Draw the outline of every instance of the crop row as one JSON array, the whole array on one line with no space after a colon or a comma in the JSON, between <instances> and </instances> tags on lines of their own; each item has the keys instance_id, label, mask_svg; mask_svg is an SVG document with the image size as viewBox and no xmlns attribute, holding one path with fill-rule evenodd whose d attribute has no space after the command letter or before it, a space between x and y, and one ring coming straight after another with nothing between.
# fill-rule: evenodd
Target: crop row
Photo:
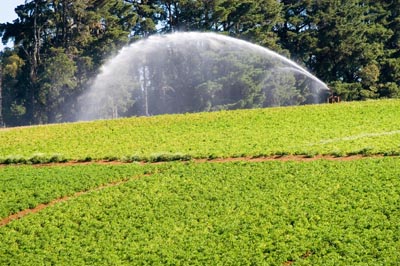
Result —
<instances>
[{"instance_id":1,"label":"crop row","mask_svg":"<svg viewBox=\"0 0 400 266\"><path fill-rule=\"evenodd\" d=\"M373 154L400 155L400 100L382 100L376 101L344 103L335 105L319 105L249 110L226 111L209 113L157 116L52 125L0 130L0 163L32 163L36 161L93 160L125 160L129 161L142 160L170 160L175 157L184 158L203 158L257 156L296 154L312 156L319 154L327 154L341 156L356 154L368 155Z\"/></svg>"},{"instance_id":2,"label":"crop row","mask_svg":"<svg viewBox=\"0 0 400 266\"><path fill-rule=\"evenodd\" d=\"M139 176L150 171L151 166L125 165L117 166L92 164L94 165L61 167L51 166L53 167L13 166L0 168L0 218L3 218L22 210L33 208L41 204L45 204L55 199L72 195L77 192L86 191L108 183Z\"/></svg>"},{"instance_id":3,"label":"crop row","mask_svg":"<svg viewBox=\"0 0 400 266\"><path fill-rule=\"evenodd\" d=\"M382 158L341 162L320 160L311 162L219 163L172 163L161 172L116 186L93 192L46 209L0 228L0 265L28 265L55 264L94 265L271 265L397 265L400 258L400 214L399 210L400 194L400 158Z\"/></svg>"}]
</instances>

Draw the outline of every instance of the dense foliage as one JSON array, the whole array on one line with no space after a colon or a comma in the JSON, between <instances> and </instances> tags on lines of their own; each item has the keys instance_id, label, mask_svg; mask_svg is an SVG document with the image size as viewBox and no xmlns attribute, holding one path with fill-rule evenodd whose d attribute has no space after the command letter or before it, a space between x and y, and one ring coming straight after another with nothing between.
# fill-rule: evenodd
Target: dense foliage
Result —
<instances>
[{"instance_id":1,"label":"dense foliage","mask_svg":"<svg viewBox=\"0 0 400 266\"><path fill-rule=\"evenodd\" d=\"M70 121L78 111L77 101L106 59L117 52L122 46L155 33L165 33L179 31L213 31L248 40L285 54L306 67L331 86L344 100L357 100L382 97L398 97L400 89L399 77L400 63L399 56L400 40L399 1L363 1L359 0L343 1L336 0L308 1L282 1L266 0L258 1L218 0L214 1L114 0L110 1L98 0L79 1L75 0L30 0L15 9L19 19L0 25L0 32L3 42L14 40L15 48L7 49L0 54L1 65L0 70L0 124L15 125ZM255 89L245 76L235 78L247 86L250 92ZM211 82L207 88L212 91L215 87ZM178 99L170 105L180 103ZM229 77L221 74L221 79Z\"/></svg>"},{"instance_id":2,"label":"dense foliage","mask_svg":"<svg viewBox=\"0 0 400 266\"><path fill-rule=\"evenodd\" d=\"M328 87L305 70L284 57L260 46L219 34L194 32L184 33L183 32L161 36L153 36L122 49L120 53L105 65L102 72L97 76L90 88L80 99L82 106L78 119L89 120L122 117L145 116L169 113L180 113L280 106L325 102L329 92Z\"/></svg>"},{"instance_id":3,"label":"dense foliage","mask_svg":"<svg viewBox=\"0 0 400 266\"><path fill-rule=\"evenodd\" d=\"M58 264L91 265L228 265L397 265L399 260L400 234L399 198L400 192L400 162L398 158L386 158L339 162L317 161L304 163L292 162L201 164L173 164L159 173L81 196L51 207L0 228L0 263L6 265ZM40 185L32 183L32 190ZM41 172L53 171L50 167ZM112 169L118 172L118 166Z\"/></svg>"},{"instance_id":4,"label":"dense foliage","mask_svg":"<svg viewBox=\"0 0 400 266\"><path fill-rule=\"evenodd\" d=\"M10 167L0 167L0 218L3 218L22 210L33 208L40 204L48 203L52 200L66 196L70 196L77 192L85 191L113 182L138 177L149 171L147 168L136 165L125 166L99 165L89 165L62 167L34 167L30 166Z\"/></svg>"},{"instance_id":5,"label":"dense foliage","mask_svg":"<svg viewBox=\"0 0 400 266\"><path fill-rule=\"evenodd\" d=\"M34 163L71 160L87 161L100 159L134 161L142 160L155 161L186 160L192 158L236 157L253 156L300 154L310 156L325 154L340 156L355 154L367 155L371 154L394 155L400 154L399 144L400 140L400 100L380 100L378 101L355 102L332 105L316 105L248 110L224 111L219 112L132 118L41 126L25 127L0 130L0 163Z\"/></svg>"},{"instance_id":6,"label":"dense foliage","mask_svg":"<svg viewBox=\"0 0 400 266\"><path fill-rule=\"evenodd\" d=\"M208 265L212 264L269 265L397 265L399 260L400 236L400 158L391 157L336 161L322 159L305 162L294 161L246 162L187 162L155 164L105 164L18 166L0 166L0 218L5 218L22 210L53 202L45 208L12 221L0 219L0 265L15 265L69 264L76 265ZM303 154L311 156L321 153L338 155L357 154L376 154L399 155L400 132L399 127L400 100L381 100L328 105L290 107L121 119L81 123L26 127L0 130L0 156L3 163L32 163L65 161L71 159L86 161L94 159L123 160L186 160L192 157L208 158L238 156L258 156L270 154Z\"/></svg>"}]
</instances>

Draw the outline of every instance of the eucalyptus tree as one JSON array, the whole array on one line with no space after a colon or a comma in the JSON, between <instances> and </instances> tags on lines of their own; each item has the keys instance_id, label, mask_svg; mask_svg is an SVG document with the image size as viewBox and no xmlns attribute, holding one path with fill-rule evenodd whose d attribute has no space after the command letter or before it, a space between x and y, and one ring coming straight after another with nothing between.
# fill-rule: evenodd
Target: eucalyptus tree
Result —
<instances>
[{"instance_id":1,"label":"eucalyptus tree","mask_svg":"<svg viewBox=\"0 0 400 266\"><path fill-rule=\"evenodd\" d=\"M20 86L23 84L24 76L23 70L25 66L25 61L18 55L17 51L7 48L0 54L1 82L1 90L2 120L3 124L12 126L22 124L29 124L29 122L26 118L25 114L26 114L25 100L27 97L27 92L24 87Z\"/></svg>"},{"instance_id":2,"label":"eucalyptus tree","mask_svg":"<svg viewBox=\"0 0 400 266\"><path fill-rule=\"evenodd\" d=\"M2 80L3 74L1 73L3 73L1 64L0 65L0 126L1 128L4 124L3 113L3 109L2 107L3 103L3 99L2 84ZM0 53L0 57L1 59L1 54ZM1 60L0 61L1 62Z\"/></svg>"},{"instance_id":3,"label":"eucalyptus tree","mask_svg":"<svg viewBox=\"0 0 400 266\"><path fill-rule=\"evenodd\" d=\"M86 85L90 77L94 75L106 58L129 42L129 37L137 18L131 4L121 0L89 0L85 1L69 0L31 0L15 8L18 18L11 23L0 24L0 31L3 41L13 40L16 54L24 61L18 81L14 85L7 84L11 93L17 94L17 91L24 90L20 104L26 110L20 123L44 123L61 121L72 119L76 100L80 93ZM5 109L11 106L4 106Z\"/></svg>"}]
</instances>

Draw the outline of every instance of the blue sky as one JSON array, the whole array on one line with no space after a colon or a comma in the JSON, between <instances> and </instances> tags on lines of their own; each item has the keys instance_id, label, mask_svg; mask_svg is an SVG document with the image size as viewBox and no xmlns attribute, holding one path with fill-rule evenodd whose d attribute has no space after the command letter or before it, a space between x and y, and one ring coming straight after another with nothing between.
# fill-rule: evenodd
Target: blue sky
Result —
<instances>
[{"instance_id":1,"label":"blue sky","mask_svg":"<svg viewBox=\"0 0 400 266\"><path fill-rule=\"evenodd\" d=\"M17 18L17 16L14 11L15 7L17 6L25 3L25 0L1 0L0 9L0 23L11 22L15 19ZM0 50L4 49L3 48L2 42L0 42Z\"/></svg>"}]
</instances>

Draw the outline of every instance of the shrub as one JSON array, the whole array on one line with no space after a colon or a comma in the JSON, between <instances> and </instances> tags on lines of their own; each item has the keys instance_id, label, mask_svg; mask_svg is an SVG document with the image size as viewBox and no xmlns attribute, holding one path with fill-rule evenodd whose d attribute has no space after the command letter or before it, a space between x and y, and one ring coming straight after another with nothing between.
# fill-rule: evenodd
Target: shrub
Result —
<instances>
[{"instance_id":1,"label":"shrub","mask_svg":"<svg viewBox=\"0 0 400 266\"><path fill-rule=\"evenodd\" d=\"M5 158L1 158L0 161L1 164L26 164L27 162L26 158L20 155L10 155Z\"/></svg>"},{"instance_id":2,"label":"shrub","mask_svg":"<svg viewBox=\"0 0 400 266\"><path fill-rule=\"evenodd\" d=\"M28 158L27 162L32 164L36 164L47 163L50 161L48 160L50 159L46 158L45 154L41 153L35 153L32 157Z\"/></svg>"},{"instance_id":3,"label":"shrub","mask_svg":"<svg viewBox=\"0 0 400 266\"><path fill-rule=\"evenodd\" d=\"M80 159L78 159L78 162L89 162L93 160L94 159L90 156L88 155Z\"/></svg>"},{"instance_id":4,"label":"shrub","mask_svg":"<svg viewBox=\"0 0 400 266\"><path fill-rule=\"evenodd\" d=\"M187 154L175 153L158 153L150 156L148 161L151 162L158 162L177 161L187 161L192 159L192 157L191 156Z\"/></svg>"},{"instance_id":5,"label":"shrub","mask_svg":"<svg viewBox=\"0 0 400 266\"><path fill-rule=\"evenodd\" d=\"M54 154L49 158L49 162L54 163L61 163L69 161L61 154Z\"/></svg>"}]
</instances>

